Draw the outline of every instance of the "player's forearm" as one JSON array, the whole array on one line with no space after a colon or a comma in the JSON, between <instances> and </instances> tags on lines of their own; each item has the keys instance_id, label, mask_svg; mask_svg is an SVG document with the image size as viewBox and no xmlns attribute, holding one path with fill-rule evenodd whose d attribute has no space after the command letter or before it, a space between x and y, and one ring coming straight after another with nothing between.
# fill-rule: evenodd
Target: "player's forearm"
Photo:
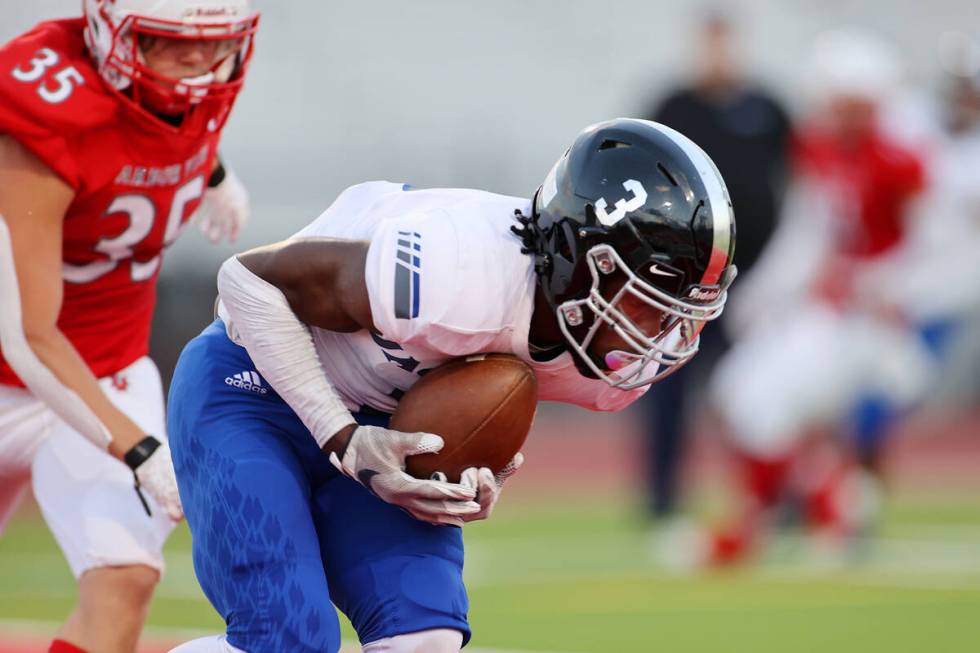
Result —
<instances>
[{"instance_id":1,"label":"player's forearm","mask_svg":"<svg viewBox=\"0 0 980 653\"><path fill-rule=\"evenodd\" d=\"M259 372L293 410L308 429L321 447L347 426L354 424L353 418L333 388L319 360L309 328L298 319L281 291L246 268L235 256L224 263L218 275L218 293L230 318L229 330L248 351Z\"/></svg>"},{"instance_id":2,"label":"player's forearm","mask_svg":"<svg viewBox=\"0 0 980 653\"><path fill-rule=\"evenodd\" d=\"M91 439L97 434L98 426L102 426L107 432L108 441L101 445L120 460L126 452L146 435L135 423L113 405L103 391L97 380L69 340L56 328L44 334L29 334L26 339L31 352L44 368L50 372L63 389L77 396L99 424L92 424L90 419L78 415L63 402L64 390L53 388L30 369L32 363L19 361L14 369L33 393L40 398L65 421Z\"/></svg>"},{"instance_id":3,"label":"player's forearm","mask_svg":"<svg viewBox=\"0 0 980 653\"><path fill-rule=\"evenodd\" d=\"M55 317L39 317L35 308L31 307L29 316L25 317L14 259L11 235L6 222L0 215L0 307L0 348L11 367L30 390L76 430L100 448L107 448L116 436L113 452L127 445L133 425L110 404L80 356L54 324L58 307L50 308Z\"/></svg>"},{"instance_id":4,"label":"player's forearm","mask_svg":"<svg viewBox=\"0 0 980 653\"><path fill-rule=\"evenodd\" d=\"M13 370L33 394L47 405L68 424L98 447L109 451L119 458L143 436L139 428L108 401L91 372L66 338L59 332L46 336L35 335L30 338L5 324L0 327L0 339L5 357Z\"/></svg>"}]
</instances>

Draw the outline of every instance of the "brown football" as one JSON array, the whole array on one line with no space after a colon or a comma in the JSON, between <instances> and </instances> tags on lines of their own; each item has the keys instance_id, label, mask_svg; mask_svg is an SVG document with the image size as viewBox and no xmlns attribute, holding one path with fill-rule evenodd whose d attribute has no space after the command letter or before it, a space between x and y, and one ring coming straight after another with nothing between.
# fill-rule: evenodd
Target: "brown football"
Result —
<instances>
[{"instance_id":1,"label":"brown football","mask_svg":"<svg viewBox=\"0 0 980 653\"><path fill-rule=\"evenodd\" d=\"M406 460L408 473L417 478L429 479L436 471L445 473L450 481L458 482L462 471L471 466L488 467L496 473L503 469L521 448L531 427L537 404L537 382L533 371L529 365L515 356L502 354L485 354L452 360L430 371L405 393L391 419L391 428L405 432L428 432L440 435L445 441L445 447L438 453L412 456Z\"/></svg>"}]
</instances>

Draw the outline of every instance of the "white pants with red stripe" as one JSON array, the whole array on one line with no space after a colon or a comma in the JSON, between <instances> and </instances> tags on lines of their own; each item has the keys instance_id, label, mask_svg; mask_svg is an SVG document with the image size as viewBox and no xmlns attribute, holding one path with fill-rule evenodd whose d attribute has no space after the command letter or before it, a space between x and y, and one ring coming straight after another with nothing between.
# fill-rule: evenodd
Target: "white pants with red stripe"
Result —
<instances>
[{"instance_id":1,"label":"white pants with red stripe","mask_svg":"<svg viewBox=\"0 0 980 653\"><path fill-rule=\"evenodd\" d=\"M47 523L60 546L76 578L95 567L141 564L163 571L162 546L175 525L150 497L146 496L153 514L148 516L134 490L132 472L122 463L96 447L66 424L49 408L25 389L0 385L0 533L15 510L30 484ZM100 385L113 404L140 426L146 433L164 438L164 404L160 376L153 362L146 356L113 376L100 380Z\"/></svg>"},{"instance_id":2,"label":"white pants with red stripe","mask_svg":"<svg viewBox=\"0 0 980 653\"><path fill-rule=\"evenodd\" d=\"M780 315L780 319L759 327L734 345L715 370L709 390L713 404L725 419L735 444L747 454L766 459L785 455L808 428L835 427L850 414L859 399L869 394L886 399L896 408L905 408L921 397L932 378L934 364L913 331L866 314L842 313L816 302Z\"/></svg>"}]
</instances>

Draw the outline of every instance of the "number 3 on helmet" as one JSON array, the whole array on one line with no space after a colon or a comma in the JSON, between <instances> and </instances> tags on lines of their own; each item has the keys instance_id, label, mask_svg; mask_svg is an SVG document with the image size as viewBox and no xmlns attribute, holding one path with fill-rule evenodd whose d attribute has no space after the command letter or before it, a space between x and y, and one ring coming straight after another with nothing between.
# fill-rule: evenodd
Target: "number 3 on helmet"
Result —
<instances>
[{"instance_id":1,"label":"number 3 on helmet","mask_svg":"<svg viewBox=\"0 0 980 653\"><path fill-rule=\"evenodd\" d=\"M735 222L729 195L719 172L704 151L683 135L658 123L633 119L618 119L587 127L557 162L534 197L532 216L520 216L521 227L514 229L521 236L527 252L534 255L539 289L554 311L580 371L624 390L650 383L680 368L696 354L703 325L721 315L736 270L732 263L735 241ZM587 351L602 324L612 328L629 349L616 354L629 364L617 371L601 368ZM622 308L629 296L658 311L664 320L658 333L644 332ZM607 288L602 280L618 274L625 283Z\"/></svg>"},{"instance_id":2,"label":"number 3 on helmet","mask_svg":"<svg viewBox=\"0 0 980 653\"><path fill-rule=\"evenodd\" d=\"M257 28L259 15L249 7L249 0L82 0L86 21L85 40L101 75L108 84L139 110L157 117L162 114L181 118L166 124L178 124L180 130L186 133L213 131L222 127L241 88L253 48L253 37ZM153 39L162 39L216 42L215 57L206 73L197 77L174 79L154 71L145 61L143 46Z\"/></svg>"}]
</instances>

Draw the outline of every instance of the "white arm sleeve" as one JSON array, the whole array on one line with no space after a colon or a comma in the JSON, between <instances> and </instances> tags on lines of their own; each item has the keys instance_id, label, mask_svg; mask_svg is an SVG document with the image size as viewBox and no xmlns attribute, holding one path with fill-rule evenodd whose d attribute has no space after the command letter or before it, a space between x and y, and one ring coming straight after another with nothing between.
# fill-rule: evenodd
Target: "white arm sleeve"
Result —
<instances>
[{"instance_id":1,"label":"white arm sleeve","mask_svg":"<svg viewBox=\"0 0 980 653\"><path fill-rule=\"evenodd\" d=\"M226 327L230 336L247 350L259 372L294 411L311 433L321 448L337 431L356 422L331 385L316 352L310 330L295 315L282 292L247 269L234 255L221 266L217 282L219 295L230 320Z\"/></svg>"},{"instance_id":2,"label":"white arm sleeve","mask_svg":"<svg viewBox=\"0 0 980 653\"><path fill-rule=\"evenodd\" d=\"M20 297L10 233L4 219L0 215L0 308L0 349L10 366L31 392L40 399L70 426L104 451L112 439L108 429L76 393L62 383L37 356L28 343L23 327Z\"/></svg>"}]
</instances>

